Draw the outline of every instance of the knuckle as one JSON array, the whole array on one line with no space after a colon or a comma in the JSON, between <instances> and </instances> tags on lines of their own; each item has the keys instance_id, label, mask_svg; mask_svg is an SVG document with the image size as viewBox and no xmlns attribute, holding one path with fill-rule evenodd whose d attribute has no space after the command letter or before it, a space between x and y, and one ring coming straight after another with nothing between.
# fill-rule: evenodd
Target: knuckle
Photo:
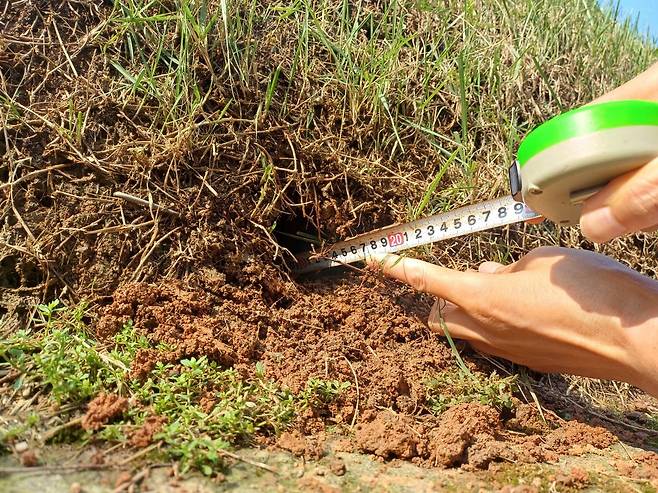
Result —
<instances>
[{"instance_id":1,"label":"knuckle","mask_svg":"<svg viewBox=\"0 0 658 493\"><path fill-rule=\"evenodd\" d=\"M631 214L642 216L658 216L658 183L654 184L650 184L649 182L645 182L639 190L637 194L632 197L630 204Z\"/></svg>"},{"instance_id":2,"label":"knuckle","mask_svg":"<svg viewBox=\"0 0 658 493\"><path fill-rule=\"evenodd\" d=\"M427 288L427 274L425 270L414 265L409 268L407 275L408 283L416 290L422 292L426 292Z\"/></svg>"}]
</instances>

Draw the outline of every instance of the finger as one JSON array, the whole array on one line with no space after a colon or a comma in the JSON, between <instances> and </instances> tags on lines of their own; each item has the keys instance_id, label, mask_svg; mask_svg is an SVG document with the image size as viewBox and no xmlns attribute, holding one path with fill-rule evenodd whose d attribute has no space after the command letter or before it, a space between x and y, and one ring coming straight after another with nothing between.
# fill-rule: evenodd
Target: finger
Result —
<instances>
[{"instance_id":1,"label":"finger","mask_svg":"<svg viewBox=\"0 0 658 493\"><path fill-rule=\"evenodd\" d=\"M583 234L595 242L603 242L622 235L651 227L658 222L658 157L641 168L621 176L612 181L600 192L585 202L580 221Z\"/></svg>"},{"instance_id":2,"label":"finger","mask_svg":"<svg viewBox=\"0 0 658 493\"><path fill-rule=\"evenodd\" d=\"M491 274L498 273L505 269L504 265L497 262L491 261L487 261L479 265L479 273L486 273Z\"/></svg>"},{"instance_id":3,"label":"finger","mask_svg":"<svg viewBox=\"0 0 658 493\"><path fill-rule=\"evenodd\" d=\"M481 353L498 357L503 358L509 361L522 364L518 358L511 354L485 341L472 340L470 343L472 347Z\"/></svg>"},{"instance_id":4,"label":"finger","mask_svg":"<svg viewBox=\"0 0 658 493\"><path fill-rule=\"evenodd\" d=\"M540 361L535 358L530 358L514 353L508 352L496 346L483 342L477 341L473 341L469 343L474 349L481 353L498 357L507 360L516 364L525 366L535 371L546 373L560 372L575 373L573 368L567 368L566 365L561 365L553 359L548 359L544 361Z\"/></svg>"},{"instance_id":5,"label":"finger","mask_svg":"<svg viewBox=\"0 0 658 493\"><path fill-rule=\"evenodd\" d=\"M470 341L478 341L482 343L488 343L487 339L482 335L486 332L478 322L457 306L448 302L442 307L440 299L433 306L428 319L428 325L434 332L444 335L446 328L452 338Z\"/></svg>"},{"instance_id":6,"label":"finger","mask_svg":"<svg viewBox=\"0 0 658 493\"><path fill-rule=\"evenodd\" d=\"M658 86L658 62L648 69L629 81L609 92L597 98L590 104L610 101L632 99L658 100L658 93L655 91Z\"/></svg>"},{"instance_id":7,"label":"finger","mask_svg":"<svg viewBox=\"0 0 658 493\"><path fill-rule=\"evenodd\" d=\"M367 260L370 265L381 268L384 274L390 277L404 282L419 291L429 293L457 304L463 306L464 301L475 296L480 285L480 275L472 272L463 272L445 268L416 259L389 254L374 255Z\"/></svg>"}]
</instances>

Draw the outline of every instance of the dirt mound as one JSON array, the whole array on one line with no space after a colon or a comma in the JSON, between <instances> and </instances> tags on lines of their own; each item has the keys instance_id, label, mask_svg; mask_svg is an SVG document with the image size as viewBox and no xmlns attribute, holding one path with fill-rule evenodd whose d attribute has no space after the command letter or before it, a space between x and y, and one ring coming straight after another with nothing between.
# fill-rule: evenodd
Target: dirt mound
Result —
<instances>
[{"instance_id":1,"label":"dirt mound","mask_svg":"<svg viewBox=\"0 0 658 493\"><path fill-rule=\"evenodd\" d=\"M593 97L590 81L616 73L634 73L641 62L614 65L626 69L610 72L608 56L599 75L572 71L566 56L539 62L524 55L513 63L506 53L488 50L508 45L509 35L494 8L482 7L486 45L467 48L455 20L465 18L459 7L420 8L415 4L365 2L356 10L346 2L301 2L286 13L271 2L163 2L9 2L0 21L0 90L4 119L0 166L0 315L6 332L26 326L35 303L60 298L69 303L87 299L100 318L95 327L99 338L109 338L130 320L152 347L140 350L131 365L133 378L144 378L157 362L176 362L192 356L206 356L224 367L251 372L255 362L263 363L267 377L297 392L313 378L351 383L338 400L300 417L281 446L309 452L298 444L334 425L357 426L356 447L386 458L403 458L445 466L466 463L478 467L510 457L519 441L509 430L524 432L534 458L571 450L571 444L604 446L610 438L580 423L559 431L561 423L546 423L527 408L512 418L484 405L462 404L438 419L428 409L426 380L455 366L448 346L425 325L430 299L370 275L328 275L321 280L294 283L289 276L295 253L321 243L505 193L504 165L518 136L563 106L575 106ZM545 224L526 236L524 224L447 242L433 251L433 259L461 269L491 257L512 260L545 241L593 248L574 231ZM657 239L642 235L617 242L608 251L625 251L629 265L655 275L657 263L645 254L655 249ZM86 427L94 428L123 410L124 402L105 395L90 404ZM132 437L136 445L148 444L160 423L153 419ZM560 99L544 87L545 77L561 77ZM499 78L507 66L514 66L513 83ZM467 358L470 368L491 371L484 362ZM212 395L201 398L204 410L213 407ZM535 52L526 45L519 53Z\"/></svg>"},{"instance_id":2,"label":"dirt mound","mask_svg":"<svg viewBox=\"0 0 658 493\"><path fill-rule=\"evenodd\" d=\"M240 288L225 282L216 272L206 271L197 274L194 285L172 282L158 284L132 283L120 287L98 321L97 333L106 339L128 322L151 342L151 348L141 350L133 363L132 377L144 378L158 361L176 363L182 358L205 356L225 367L232 367L249 374L257 361L263 363L266 377L289 389L300 392L311 379L351 382L336 401L310 410L297 418L290 430L279 437L275 445L301 456L316 457L322 456L327 427L338 424L346 427L355 424L351 448L387 459L405 459L429 466L486 468L491 462L553 460L561 454L581 453L586 447L605 448L616 440L607 430L575 421L566 423L550 415L546 421L534 405L518 403L513 413L474 402L455 405L436 418L428 409L427 380L446 371L455 371L454 360L445 340L430 331L425 322L431 302L426 296L367 272L338 274L300 284L290 282L262 283L260 289L247 285ZM146 445L160 422L154 422L135 438ZM468 361L472 370L491 371L484 362ZM202 406L213 407L212 395L202 397Z\"/></svg>"}]
</instances>

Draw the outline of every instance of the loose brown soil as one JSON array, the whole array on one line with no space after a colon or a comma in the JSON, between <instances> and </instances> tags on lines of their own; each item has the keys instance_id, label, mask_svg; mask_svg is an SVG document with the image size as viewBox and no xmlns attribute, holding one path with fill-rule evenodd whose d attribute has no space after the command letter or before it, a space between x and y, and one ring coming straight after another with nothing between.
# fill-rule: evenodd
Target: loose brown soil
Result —
<instances>
[{"instance_id":1,"label":"loose brown soil","mask_svg":"<svg viewBox=\"0 0 658 493\"><path fill-rule=\"evenodd\" d=\"M101 393L89 403L87 411L82 420L82 427L86 430L98 430L106 423L122 414L128 409L128 400L124 397L113 394L109 394Z\"/></svg>"},{"instance_id":2,"label":"loose brown soil","mask_svg":"<svg viewBox=\"0 0 658 493\"><path fill-rule=\"evenodd\" d=\"M59 297L69 303L88 300L98 320L91 321L100 339L108 339L129 319L153 347L140 351L131 366L131 377L144 378L158 361L175 363L190 356L202 356L250 375L256 362L263 362L268 378L297 392L312 378L352 382L337 401L300 417L278 445L300 455L320 456L327 427L336 426L352 435L349 447L387 460L404 459L430 466L486 467L498 461L544 461L609 445L618 436L644 446L649 435L617 427L612 420L594 422L591 414L546 391L541 397L548 407L580 420L568 422L553 415L539 417L534 406L518 402L514 413L472 403L459 405L437 418L427 410L424 380L456 368L449 347L424 323L432 300L368 273L327 274L319 280L293 281L289 274L295 258L287 249L307 249L309 244L289 239L300 230L330 241L408 218L409 204L419 204L445 155L421 132L400 132L404 154L389 136L398 135L385 113L374 116L371 107L345 112L344 86L329 84L333 56L317 41L309 42L320 78L287 80L298 44L296 33L270 19L248 36L262 39L254 55L259 71L248 85L217 83L228 79L221 71L224 39L209 39L217 53L202 49L187 62L204 103L180 120L164 121L160 101L125 88L128 82L109 61L118 60L136 74L142 65L125 59L128 41L142 37L143 27L119 29L125 22L105 22L112 13L111 2L11 2L3 12L0 66L4 126L0 146L0 210L0 312L3 336L27 325L36 303ZM512 260L549 238L561 244L594 248L571 229L524 234L524 225L444 243L434 254L447 265L462 267L504 254ZM507 140L498 130L477 134L471 159L479 166L470 193L442 198L471 203L504 192L499 168L485 165L509 154ZM532 82L542 80L530 60L519 60L520 80L527 77L530 89L506 88L502 106L515 109L504 117L530 126L555 110L552 96L534 94ZM650 275L656 274L656 238L640 235L605 248L610 253L624 252L630 266ZM444 90L436 104L432 133L459 136L463 116L459 95ZM90 403L82 425L94 430L125 411L128 402L118 396L102 395ZM388 96L396 116L413 121L416 104L425 98L422 79ZM131 437L135 446L147 446L162 422L154 415ZM562 102L573 106L583 102L576 75L562 82ZM281 69L281 82L269 114L260 112L272 72ZM438 21L421 9L407 19L409 32ZM462 173L459 165L447 171L437 190L450 187ZM491 371L489 363L466 352L467 365L473 370ZM80 114L85 124L80 136L67 127ZM382 15L378 3L366 1L375 19ZM264 163L272 168L271 182L264 179ZM212 408L212 396L203 396L202 407ZM444 86L437 71L429 85ZM492 98L483 86L477 98ZM270 2L255 2L256 8L266 8ZM210 2L218 13L223 2ZM169 351L153 349L165 342Z\"/></svg>"},{"instance_id":3,"label":"loose brown soil","mask_svg":"<svg viewBox=\"0 0 658 493\"><path fill-rule=\"evenodd\" d=\"M427 466L485 468L494 462L508 461L527 462L556 460L562 455L577 455L593 449L604 449L617 440L610 430L578 421L564 421L551 412L542 417L534 404L516 403L513 413L477 403L455 405L437 418L426 409L425 381L443 371L455 371L454 359L444 340L429 330L425 321L432 300L369 272L339 274L302 283L281 282L274 285L266 281L267 271L251 274L263 278L261 286L234 287L216 272L204 271L190 283L129 283L119 288L97 324L98 337L109 337L128 321L154 345L167 342L168 351L142 350L132 365L133 377L144 377L159 360L174 363L183 358L205 356L227 368L231 366L249 375L256 361L264 362L266 376L283 386L299 392L311 378L352 382L339 399L325 408L308 412L296 420L291 430L280 435L275 445L296 455L319 459L324 453L324 440L327 426L340 425L348 432L354 422L353 437L345 449L370 453L384 460L403 459ZM467 360L472 371L490 371L486 361ZM151 434L142 441L142 429L135 436L141 447L149 443ZM211 408L212 398L204 394L199 404Z\"/></svg>"},{"instance_id":4,"label":"loose brown soil","mask_svg":"<svg viewBox=\"0 0 658 493\"><path fill-rule=\"evenodd\" d=\"M149 416L145 421L141 427L134 431L130 437L130 444L136 447L141 448L145 447L151 444L153 440L153 436L158 433L166 421L165 417L157 416Z\"/></svg>"}]
</instances>

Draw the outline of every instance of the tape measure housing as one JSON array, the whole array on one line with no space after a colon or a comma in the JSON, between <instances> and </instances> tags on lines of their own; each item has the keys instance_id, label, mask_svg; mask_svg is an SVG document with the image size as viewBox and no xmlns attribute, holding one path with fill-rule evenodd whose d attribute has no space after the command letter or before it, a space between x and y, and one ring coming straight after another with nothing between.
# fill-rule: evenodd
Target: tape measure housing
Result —
<instances>
[{"instance_id":1,"label":"tape measure housing","mask_svg":"<svg viewBox=\"0 0 658 493\"><path fill-rule=\"evenodd\" d=\"M531 208L554 222L567 225L579 223L582 201L615 178L640 167L658 156L658 104L646 101L620 101L588 106L560 115L540 126L528 135L519 148L517 168L510 170L510 184L517 199L521 199ZM519 176L516 184L514 173Z\"/></svg>"}]
</instances>

